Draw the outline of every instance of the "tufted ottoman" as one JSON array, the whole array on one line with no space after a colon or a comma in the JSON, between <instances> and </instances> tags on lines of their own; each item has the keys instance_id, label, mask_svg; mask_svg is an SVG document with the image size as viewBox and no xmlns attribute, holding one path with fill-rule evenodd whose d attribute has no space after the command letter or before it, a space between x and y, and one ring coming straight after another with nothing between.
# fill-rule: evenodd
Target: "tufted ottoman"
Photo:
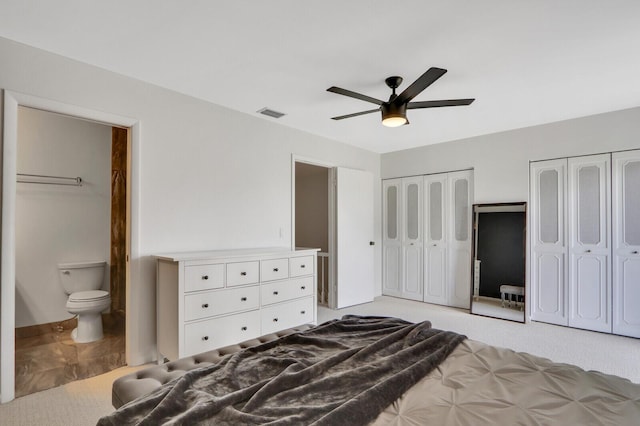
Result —
<instances>
[{"instance_id":1,"label":"tufted ottoman","mask_svg":"<svg viewBox=\"0 0 640 426\"><path fill-rule=\"evenodd\" d=\"M243 349L271 341L292 333L309 329L313 325L303 325L270 334L229 346L213 350L156 366L147 368L122 377L114 381L112 388L112 404L116 409L135 399L152 391L162 385L180 376L190 370L213 364L226 355L237 352Z\"/></svg>"}]
</instances>

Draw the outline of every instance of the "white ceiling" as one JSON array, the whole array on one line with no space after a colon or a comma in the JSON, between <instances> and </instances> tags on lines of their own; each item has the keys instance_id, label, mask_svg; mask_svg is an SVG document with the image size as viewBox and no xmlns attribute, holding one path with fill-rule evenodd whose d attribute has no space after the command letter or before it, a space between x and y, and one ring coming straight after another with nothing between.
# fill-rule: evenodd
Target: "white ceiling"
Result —
<instances>
[{"instance_id":1,"label":"white ceiling","mask_svg":"<svg viewBox=\"0 0 640 426\"><path fill-rule=\"evenodd\" d=\"M640 106L640 0L439 0L382 1L378 0L279 0L259 1L237 0L127 0L93 1L0 0L0 36L15 40L278 123L381 153L632 107ZM410 125L392 129L382 127L378 113L335 122L330 117L376 108L371 104L325 91L334 85L386 100L390 93L383 80L392 75L404 76L403 89L431 66L448 69L448 73L418 96L415 101L474 97L477 101L469 106L408 111ZM277 120L255 113L265 106L288 114Z\"/></svg>"}]
</instances>

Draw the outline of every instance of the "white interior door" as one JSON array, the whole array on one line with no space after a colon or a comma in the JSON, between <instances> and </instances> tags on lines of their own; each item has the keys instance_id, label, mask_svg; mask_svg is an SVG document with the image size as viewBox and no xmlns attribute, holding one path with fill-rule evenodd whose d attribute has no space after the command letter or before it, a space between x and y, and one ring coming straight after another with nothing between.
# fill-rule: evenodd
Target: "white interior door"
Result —
<instances>
[{"instance_id":1,"label":"white interior door","mask_svg":"<svg viewBox=\"0 0 640 426\"><path fill-rule=\"evenodd\" d=\"M450 306L468 309L470 308L471 288L471 265L472 261L471 254L472 196L472 171L461 171L448 174L449 192L448 196L451 204L449 215L449 242L448 297Z\"/></svg>"},{"instance_id":2,"label":"white interior door","mask_svg":"<svg viewBox=\"0 0 640 426\"><path fill-rule=\"evenodd\" d=\"M569 326L604 332L611 332L611 294L610 215L610 154L571 158L568 161L568 176L569 198L568 208L569 228Z\"/></svg>"},{"instance_id":3,"label":"white interior door","mask_svg":"<svg viewBox=\"0 0 640 426\"><path fill-rule=\"evenodd\" d=\"M447 174L424 176L424 204L425 218L424 233L425 237L424 278L424 301L444 305L448 304L447 289L447 245L446 238L447 232L446 228L447 206Z\"/></svg>"},{"instance_id":4,"label":"white interior door","mask_svg":"<svg viewBox=\"0 0 640 426\"><path fill-rule=\"evenodd\" d=\"M613 153L613 252L614 256L613 275L613 333L640 338L640 187L640 150Z\"/></svg>"},{"instance_id":5,"label":"white interior door","mask_svg":"<svg viewBox=\"0 0 640 426\"><path fill-rule=\"evenodd\" d=\"M397 297L401 297L402 265L402 215L401 211L402 199L402 192L401 179L392 179L383 181L383 294Z\"/></svg>"},{"instance_id":6,"label":"white interior door","mask_svg":"<svg viewBox=\"0 0 640 426\"><path fill-rule=\"evenodd\" d=\"M373 301L374 291L374 247L370 244L374 239L374 226L373 177L371 173L363 171L347 169L339 167L335 169L336 185L336 290L335 308L340 308Z\"/></svg>"}]
</instances>

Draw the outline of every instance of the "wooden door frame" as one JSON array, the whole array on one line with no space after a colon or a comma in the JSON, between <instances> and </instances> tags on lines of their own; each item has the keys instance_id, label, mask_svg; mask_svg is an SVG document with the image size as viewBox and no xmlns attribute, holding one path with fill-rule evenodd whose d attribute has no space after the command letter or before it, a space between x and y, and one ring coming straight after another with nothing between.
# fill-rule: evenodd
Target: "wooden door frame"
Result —
<instances>
[{"instance_id":1,"label":"wooden door frame","mask_svg":"<svg viewBox=\"0 0 640 426\"><path fill-rule=\"evenodd\" d=\"M137 302L137 295L130 284L139 280L140 275L139 252L139 174L140 124L137 119L104 112L25 94L4 90L1 114L2 118L2 228L2 249L0 264L0 344L2 349L0 353L0 402L4 403L13 400L15 396L15 222L18 127L18 106L24 106L96 122L110 126L125 127L129 129L130 179L128 184L129 226L128 250L129 256L126 275L126 306L135 306ZM132 315L126 314L126 359L128 364L137 363L133 355L139 353L138 342L138 332L133 327Z\"/></svg>"}]
</instances>

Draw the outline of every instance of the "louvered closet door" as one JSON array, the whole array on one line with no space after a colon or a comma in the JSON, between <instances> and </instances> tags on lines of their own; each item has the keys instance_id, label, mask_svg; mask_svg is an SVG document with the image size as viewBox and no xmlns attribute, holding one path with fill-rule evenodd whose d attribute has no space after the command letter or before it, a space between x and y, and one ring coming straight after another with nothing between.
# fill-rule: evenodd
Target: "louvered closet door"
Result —
<instances>
[{"instance_id":1,"label":"louvered closet door","mask_svg":"<svg viewBox=\"0 0 640 426\"><path fill-rule=\"evenodd\" d=\"M403 192L403 203L404 207L403 212L403 240L402 245L403 249L402 292L402 297L415 300L423 300L422 260L423 254L423 241L422 230L423 208L422 202L423 192L422 185L423 177L402 178Z\"/></svg>"},{"instance_id":2,"label":"louvered closet door","mask_svg":"<svg viewBox=\"0 0 640 426\"><path fill-rule=\"evenodd\" d=\"M473 189L472 184L472 171L464 171L448 173L448 196L451 207L449 211L448 220L449 224L448 229L449 250L448 255L448 297L449 305L466 309L470 308L471 288L471 230L472 214L471 210Z\"/></svg>"},{"instance_id":3,"label":"louvered closet door","mask_svg":"<svg viewBox=\"0 0 640 426\"><path fill-rule=\"evenodd\" d=\"M611 285L610 186L610 154L570 158L568 162L568 176L569 196L568 211L569 235L569 326L603 332L611 332Z\"/></svg>"},{"instance_id":4,"label":"louvered closet door","mask_svg":"<svg viewBox=\"0 0 640 426\"><path fill-rule=\"evenodd\" d=\"M531 270L531 316L533 320L562 325L568 325L567 304L567 285L566 253L567 247L566 240L565 217L566 171L567 163L566 159L532 162L530 168L530 178L531 188L530 193L531 235L531 257L532 261Z\"/></svg>"},{"instance_id":5,"label":"louvered closet door","mask_svg":"<svg viewBox=\"0 0 640 426\"><path fill-rule=\"evenodd\" d=\"M447 288L447 242L446 237L447 233L446 222L448 211L447 173L425 176L424 181L424 198L425 224L424 229L425 241L424 248L425 252L424 263L424 302L448 305Z\"/></svg>"},{"instance_id":6,"label":"louvered closet door","mask_svg":"<svg viewBox=\"0 0 640 426\"><path fill-rule=\"evenodd\" d=\"M401 179L392 179L383 181L383 262L383 294L393 296L401 296L402 290L401 284L402 280L402 208L402 190Z\"/></svg>"},{"instance_id":7,"label":"louvered closet door","mask_svg":"<svg viewBox=\"0 0 640 426\"><path fill-rule=\"evenodd\" d=\"M613 254L613 333L640 338L640 150L613 154Z\"/></svg>"}]
</instances>

